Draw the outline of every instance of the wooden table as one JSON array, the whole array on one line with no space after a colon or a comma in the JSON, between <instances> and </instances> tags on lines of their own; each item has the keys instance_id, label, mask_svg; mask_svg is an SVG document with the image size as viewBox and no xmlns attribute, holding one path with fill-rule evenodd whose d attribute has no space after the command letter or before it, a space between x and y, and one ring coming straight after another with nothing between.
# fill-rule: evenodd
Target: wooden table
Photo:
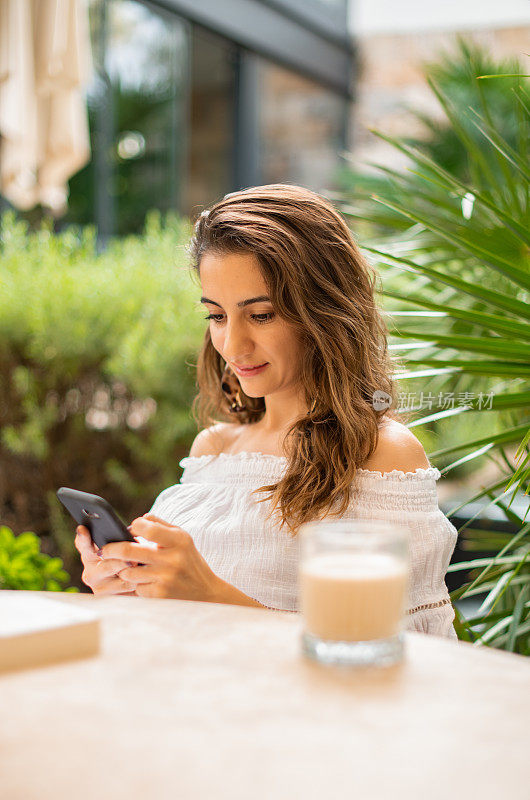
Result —
<instances>
[{"instance_id":1,"label":"wooden table","mask_svg":"<svg viewBox=\"0 0 530 800\"><path fill-rule=\"evenodd\" d=\"M417 633L406 634L407 659L402 665L370 671L320 666L302 658L299 646L300 616L255 608L184 601L52 593L54 598L95 608L102 617L102 649L97 657L3 675L0 679L0 797L4 800L210 800L221 798L248 800L314 798L368 800L491 798L529 799L528 760L530 705L530 661L522 657Z\"/></svg>"}]
</instances>

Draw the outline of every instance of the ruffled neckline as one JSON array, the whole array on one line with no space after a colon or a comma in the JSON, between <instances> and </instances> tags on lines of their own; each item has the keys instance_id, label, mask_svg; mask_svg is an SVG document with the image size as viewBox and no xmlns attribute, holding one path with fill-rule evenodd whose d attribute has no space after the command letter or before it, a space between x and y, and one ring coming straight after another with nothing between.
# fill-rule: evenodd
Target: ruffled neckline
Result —
<instances>
[{"instance_id":1,"label":"ruffled neckline","mask_svg":"<svg viewBox=\"0 0 530 800\"><path fill-rule=\"evenodd\" d=\"M287 462L287 457L255 451L242 451L235 453L225 453L196 456L185 456L178 464L183 467L195 464L206 464L210 462L232 461L236 463L242 463L263 464L266 460L272 468L275 463L279 467ZM408 480L412 479L427 480L432 479L436 481L440 478L441 474L437 468L432 466L428 468L418 468L413 471L405 471L394 469L388 472L374 471L358 467L356 474L364 477L380 480Z\"/></svg>"}]
</instances>

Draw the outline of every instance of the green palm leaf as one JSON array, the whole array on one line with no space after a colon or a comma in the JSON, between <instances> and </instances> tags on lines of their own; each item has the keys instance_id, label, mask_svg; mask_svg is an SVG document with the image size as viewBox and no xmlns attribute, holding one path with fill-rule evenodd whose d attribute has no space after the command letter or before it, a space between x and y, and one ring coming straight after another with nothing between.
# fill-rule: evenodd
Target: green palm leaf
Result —
<instances>
[{"instance_id":1,"label":"green palm leaf","mask_svg":"<svg viewBox=\"0 0 530 800\"><path fill-rule=\"evenodd\" d=\"M504 356L512 361L520 360L527 365L530 361L530 343L522 343L516 340L499 337L484 338L479 336L459 336L427 333L400 329L392 334L401 338L413 338L433 342L442 347L449 347L456 350L475 352L488 355Z\"/></svg>"},{"instance_id":2,"label":"green palm leaf","mask_svg":"<svg viewBox=\"0 0 530 800\"><path fill-rule=\"evenodd\" d=\"M399 265L403 270L422 274L436 282L440 282L453 287L457 290L474 298L482 300L489 305L530 320L530 305L526 302L520 301L501 292L492 291L482 286L463 280L456 276L446 273L442 273L427 266L418 261L396 256L389 252L384 252L377 248L366 246L361 249L379 256L378 263L381 266L394 263ZM419 253L420 259L423 253Z\"/></svg>"},{"instance_id":3,"label":"green palm leaf","mask_svg":"<svg viewBox=\"0 0 530 800\"><path fill-rule=\"evenodd\" d=\"M406 302L415 304L434 311L442 313L446 316L476 324L486 329L497 333L523 337L530 341L530 324L521 322L504 317L470 309L451 307L440 303L432 302L426 299L408 295ZM398 293L387 290L383 295L403 300ZM404 315L408 312L401 311L386 311L390 315Z\"/></svg>"},{"instance_id":4,"label":"green palm leaf","mask_svg":"<svg viewBox=\"0 0 530 800\"><path fill-rule=\"evenodd\" d=\"M406 425L436 431L441 440L450 425L476 419L472 434L428 452L430 460L442 460L441 473L469 469L488 458L504 473L449 513L454 514L469 502L479 502L479 509L458 530L461 545L479 556L450 566L448 571L470 576L451 596L452 602L482 596L480 610L467 620L455 604L455 626L459 639L530 655L530 523L524 522L530 509L530 499L515 511L514 499L528 498L530 485L530 170L528 166L528 139L530 112L525 78L514 69L500 68L504 83L476 78L493 75L494 67L476 47L460 40L457 60L447 59L440 69L431 66L428 83L448 118L444 136L459 148L460 158L442 162L436 145L398 139L377 131L373 133L411 161L409 170L380 167L381 178L364 182L362 191L343 195L338 201L341 211L353 221L368 223L374 233L361 252L379 269L383 279L381 298L393 306L385 309L389 326L389 350L396 364L395 379L407 386L426 386L414 418ZM498 508L517 533L471 527L491 507ZM431 400L448 388L460 399L457 407L433 408ZM433 137L440 134L440 122L429 123L425 113L422 117ZM504 448L518 444L514 461Z\"/></svg>"},{"instance_id":5,"label":"green palm leaf","mask_svg":"<svg viewBox=\"0 0 530 800\"><path fill-rule=\"evenodd\" d=\"M474 374L493 376L511 377L515 378L519 377L530 376L530 365L518 362L508 362L482 359L470 360L455 358L446 359L429 356L423 357L419 356L414 358L407 358L407 365L415 364L434 365L434 367L440 370L448 369ZM399 374L399 380L403 379L403 375Z\"/></svg>"},{"instance_id":6,"label":"green palm leaf","mask_svg":"<svg viewBox=\"0 0 530 800\"><path fill-rule=\"evenodd\" d=\"M401 207L397 204L392 203L374 195L373 200L401 214L414 222L419 223L429 230L437 234L454 246L458 247L497 270L525 289L530 289L530 276L527 270L521 269L510 260L499 255L492 250L486 248L473 239L460 233L456 230L452 231L441 224L437 224L433 219L426 214L412 213L405 206Z\"/></svg>"}]
</instances>

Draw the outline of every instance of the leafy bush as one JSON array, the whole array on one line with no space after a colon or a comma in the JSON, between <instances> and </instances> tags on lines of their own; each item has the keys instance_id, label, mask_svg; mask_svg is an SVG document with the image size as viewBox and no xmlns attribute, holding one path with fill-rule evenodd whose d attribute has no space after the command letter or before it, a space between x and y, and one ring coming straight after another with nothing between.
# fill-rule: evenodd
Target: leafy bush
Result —
<instances>
[{"instance_id":1,"label":"leafy bush","mask_svg":"<svg viewBox=\"0 0 530 800\"><path fill-rule=\"evenodd\" d=\"M155 212L148 217L143 235L112 241L104 253L97 252L93 228L69 229L55 235L48 224L33 233L10 212L0 220L0 519L15 530L32 529L39 535L50 533L69 571L81 570L73 544L75 525L58 504L54 491L63 484L105 496L127 520L146 512L161 489L179 480L178 460L187 453L196 427L189 410L195 391L195 375L192 366L206 326L193 304L200 294L189 273L185 249L190 231L188 222L169 215L164 221Z\"/></svg>"},{"instance_id":2,"label":"leafy bush","mask_svg":"<svg viewBox=\"0 0 530 800\"><path fill-rule=\"evenodd\" d=\"M61 558L55 558L40 552L40 542L35 533L27 531L15 536L10 528L6 526L0 526L0 589L61 591L74 592L78 591L76 587L65 588L70 578L68 574L63 568L63 564Z\"/></svg>"}]
</instances>

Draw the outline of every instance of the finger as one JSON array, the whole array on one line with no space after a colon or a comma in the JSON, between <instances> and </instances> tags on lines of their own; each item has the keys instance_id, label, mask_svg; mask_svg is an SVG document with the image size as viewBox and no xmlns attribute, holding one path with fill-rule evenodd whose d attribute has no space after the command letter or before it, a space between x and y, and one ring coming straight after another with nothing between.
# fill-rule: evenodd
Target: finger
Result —
<instances>
[{"instance_id":1,"label":"finger","mask_svg":"<svg viewBox=\"0 0 530 800\"><path fill-rule=\"evenodd\" d=\"M124 596L136 596L136 588L134 584L127 584L122 581L122 588L118 587L115 593Z\"/></svg>"},{"instance_id":2,"label":"finger","mask_svg":"<svg viewBox=\"0 0 530 800\"><path fill-rule=\"evenodd\" d=\"M160 576L160 571L157 569L150 566L139 566L137 567L126 567L120 571L119 576L122 580L135 585L140 584L145 584L155 582Z\"/></svg>"},{"instance_id":3,"label":"finger","mask_svg":"<svg viewBox=\"0 0 530 800\"><path fill-rule=\"evenodd\" d=\"M112 576L99 581L92 586L88 583L94 594L118 594L135 591L136 587L134 585L121 580L118 576Z\"/></svg>"},{"instance_id":4,"label":"finger","mask_svg":"<svg viewBox=\"0 0 530 800\"><path fill-rule=\"evenodd\" d=\"M123 561L127 561L141 563L160 563L160 556L157 552L158 548L154 549L135 542L113 542L104 546L101 551L101 557L104 559L119 559Z\"/></svg>"},{"instance_id":5,"label":"finger","mask_svg":"<svg viewBox=\"0 0 530 800\"><path fill-rule=\"evenodd\" d=\"M173 547L183 543L189 539L189 534L181 528L161 521L156 521L150 520L145 517L136 518L131 524L130 529L134 536L140 536L146 539L157 543L162 547Z\"/></svg>"},{"instance_id":6,"label":"finger","mask_svg":"<svg viewBox=\"0 0 530 800\"><path fill-rule=\"evenodd\" d=\"M119 575L122 570L127 567L128 563L117 559L98 559L99 562L96 567L98 576L102 576L104 578L114 575Z\"/></svg>"},{"instance_id":7,"label":"finger","mask_svg":"<svg viewBox=\"0 0 530 800\"><path fill-rule=\"evenodd\" d=\"M134 538L135 538L136 542L152 550L156 550L161 549L161 545L157 544L155 541L151 541L137 534Z\"/></svg>"},{"instance_id":8,"label":"finger","mask_svg":"<svg viewBox=\"0 0 530 800\"><path fill-rule=\"evenodd\" d=\"M89 530L86 527L82 525L78 525L75 530L76 530L76 535L81 539L84 541L88 541L92 542L91 537Z\"/></svg>"},{"instance_id":9,"label":"finger","mask_svg":"<svg viewBox=\"0 0 530 800\"><path fill-rule=\"evenodd\" d=\"M97 554L97 549L93 543L88 529L83 526L79 526L76 530L77 531L74 543L75 547L77 548L84 560L95 563L99 560Z\"/></svg>"},{"instance_id":10,"label":"finger","mask_svg":"<svg viewBox=\"0 0 530 800\"><path fill-rule=\"evenodd\" d=\"M126 594L135 593L136 589L135 585L122 580L117 576L107 579L98 586L98 593L119 594Z\"/></svg>"},{"instance_id":11,"label":"finger","mask_svg":"<svg viewBox=\"0 0 530 800\"><path fill-rule=\"evenodd\" d=\"M150 521L156 522L167 527L172 528L177 527L170 523L152 514L148 513L137 519L146 519Z\"/></svg>"},{"instance_id":12,"label":"finger","mask_svg":"<svg viewBox=\"0 0 530 800\"><path fill-rule=\"evenodd\" d=\"M136 595L140 597L149 598L156 598L158 599L164 597L164 593L161 588L159 583L153 582L154 583L138 584L136 588Z\"/></svg>"}]
</instances>

